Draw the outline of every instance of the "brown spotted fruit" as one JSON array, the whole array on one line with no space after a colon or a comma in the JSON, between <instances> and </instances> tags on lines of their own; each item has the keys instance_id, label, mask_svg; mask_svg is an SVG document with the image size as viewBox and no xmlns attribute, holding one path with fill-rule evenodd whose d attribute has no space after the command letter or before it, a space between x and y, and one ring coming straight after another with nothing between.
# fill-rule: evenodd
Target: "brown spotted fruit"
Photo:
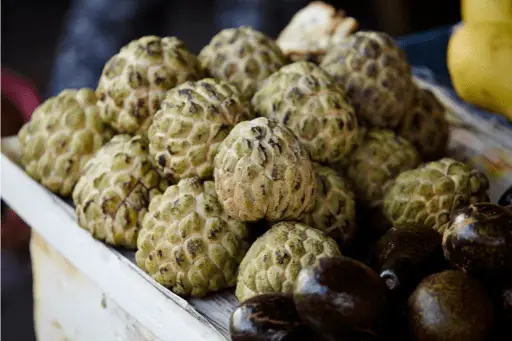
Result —
<instances>
[{"instance_id":1,"label":"brown spotted fruit","mask_svg":"<svg viewBox=\"0 0 512 341\"><path fill-rule=\"evenodd\" d=\"M376 337L382 335L386 322L386 317L389 305L388 291L376 272L366 265L352 258L341 256L330 258L321 258L312 266L302 269L298 276L294 290L294 299L297 310L302 320L308 325L328 340L342 340L366 337Z\"/></svg>"},{"instance_id":2,"label":"brown spotted fruit","mask_svg":"<svg viewBox=\"0 0 512 341\"><path fill-rule=\"evenodd\" d=\"M402 297L407 297L414 289L423 278L429 275L446 269L448 265L443 253L442 246L442 236L437 232L431 228L418 226L406 226L398 228L393 227L379 239L374 248L376 267L381 278L392 293Z\"/></svg>"},{"instance_id":3,"label":"brown spotted fruit","mask_svg":"<svg viewBox=\"0 0 512 341\"><path fill-rule=\"evenodd\" d=\"M477 203L457 211L443 235L443 246L445 257L462 270L482 279L497 279L507 277L512 274L512 212L506 208L492 203Z\"/></svg>"},{"instance_id":4,"label":"brown spotted fruit","mask_svg":"<svg viewBox=\"0 0 512 341\"><path fill-rule=\"evenodd\" d=\"M302 322L296 310L292 295L281 293L269 293L255 296L247 300L237 307L231 316L230 323L230 335L232 341L304 341L313 339L312 331Z\"/></svg>"},{"instance_id":5,"label":"brown spotted fruit","mask_svg":"<svg viewBox=\"0 0 512 341\"><path fill-rule=\"evenodd\" d=\"M493 328L494 308L490 295L482 284L469 275L459 270L445 270L445 271L431 275L423 279L408 299L407 312L409 328L413 339L417 341L486 341L490 339Z\"/></svg>"}]
</instances>

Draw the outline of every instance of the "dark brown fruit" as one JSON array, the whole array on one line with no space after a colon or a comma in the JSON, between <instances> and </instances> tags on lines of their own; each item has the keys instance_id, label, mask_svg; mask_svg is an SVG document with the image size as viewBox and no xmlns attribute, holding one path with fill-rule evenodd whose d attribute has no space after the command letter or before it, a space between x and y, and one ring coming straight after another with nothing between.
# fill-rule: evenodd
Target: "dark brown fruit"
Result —
<instances>
[{"instance_id":1,"label":"dark brown fruit","mask_svg":"<svg viewBox=\"0 0 512 341\"><path fill-rule=\"evenodd\" d=\"M272 293L255 296L247 300L243 303L232 313L230 321L230 335L232 341L308 341L313 339L313 332L302 323L295 307L292 294Z\"/></svg>"},{"instance_id":2,"label":"dark brown fruit","mask_svg":"<svg viewBox=\"0 0 512 341\"><path fill-rule=\"evenodd\" d=\"M436 231L431 228L409 226L390 229L375 245L375 254L378 272L381 278L391 292L401 298L408 297L422 279L431 274L444 270L448 268L448 263L444 257L442 247L442 236Z\"/></svg>"},{"instance_id":3,"label":"dark brown fruit","mask_svg":"<svg viewBox=\"0 0 512 341\"><path fill-rule=\"evenodd\" d=\"M499 199L498 204L502 206L511 206L512 204L512 186L510 186L501 196Z\"/></svg>"},{"instance_id":4,"label":"dark brown fruit","mask_svg":"<svg viewBox=\"0 0 512 341\"><path fill-rule=\"evenodd\" d=\"M448 270L429 276L423 279L408 299L408 317L410 330L415 341L486 341L490 339L493 326L493 303L487 291L478 281L462 271L456 270Z\"/></svg>"},{"instance_id":5,"label":"dark brown fruit","mask_svg":"<svg viewBox=\"0 0 512 341\"><path fill-rule=\"evenodd\" d=\"M386 317L389 302L387 290L377 273L363 263L348 257L321 258L313 266L302 269L296 281L294 293L294 298L297 310L302 320L308 325L328 340L343 340L357 337L382 335L386 322Z\"/></svg>"},{"instance_id":6,"label":"dark brown fruit","mask_svg":"<svg viewBox=\"0 0 512 341\"><path fill-rule=\"evenodd\" d=\"M507 277L512 273L512 211L498 205L489 203L478 203L459 210L452 218L450 223L443 236L443 246L445 257L461 269L482 279L495 279Z\"/></svg>"}]
</instances>

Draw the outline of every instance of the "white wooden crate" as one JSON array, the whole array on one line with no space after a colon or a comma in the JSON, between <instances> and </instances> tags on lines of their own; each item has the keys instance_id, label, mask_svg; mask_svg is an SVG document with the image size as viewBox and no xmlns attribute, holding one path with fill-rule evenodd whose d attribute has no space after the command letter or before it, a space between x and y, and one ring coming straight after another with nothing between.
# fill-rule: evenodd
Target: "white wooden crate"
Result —
<instances>
[{"instance_id":1,"label":"white wooden crate","mask_svg":"<svg viewBox=\"0 0 512 341\"><path fill-rule=\"evenodd\" d=\"M147 341L191 341L200 340L229 341L228 328L229 317L237 303L232 289L205 298L184 300L157 283L136 266L133 252L114 249L92 238L89 233L78 226L73 208L67 203L31 179L17 163L19 156L19 149L16 137L2 139L1 171L2 175L2 197L33 229L31 252L33 261L36 335L39 341L58 341L62 340L85 341ZM419 80L419 86L430 88L446 106L453 124L450 145L450 156L464 161L483 171L491 179L490 197L494 203L503 190L512 184L512 130L505 127L493 127L486 122L480 120L458 104L441 89Z\"/></svg>"}]
</instances>

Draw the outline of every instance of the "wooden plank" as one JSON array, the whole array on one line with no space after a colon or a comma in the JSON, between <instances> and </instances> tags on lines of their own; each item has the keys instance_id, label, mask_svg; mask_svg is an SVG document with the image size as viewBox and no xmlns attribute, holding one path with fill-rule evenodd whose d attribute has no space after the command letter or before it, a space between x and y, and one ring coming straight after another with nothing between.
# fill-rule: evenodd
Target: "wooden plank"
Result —
<instances>
[{"instance_id":1,"label":"wooden plank","mask_svg":"<svg viewBox=\"0 0 512 341\"><path fill-rule=\"evenodd\" d=\"M66 259L54 248L45 241L37 232L33 231L30 245L33 274L35 331L38 341L69 341L112 340L138 341L161 340L148 330L125 311L111 298L77 268Z\"/></svg>"}]
</instances>

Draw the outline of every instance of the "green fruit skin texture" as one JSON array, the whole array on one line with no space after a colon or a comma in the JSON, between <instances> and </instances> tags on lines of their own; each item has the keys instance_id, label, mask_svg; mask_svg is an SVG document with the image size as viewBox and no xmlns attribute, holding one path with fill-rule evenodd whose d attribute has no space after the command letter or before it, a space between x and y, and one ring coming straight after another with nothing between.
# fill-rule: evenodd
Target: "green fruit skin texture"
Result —
<instances>
[{"instance_id":1,"label":"green fruit skin texture","mask_svg":"<svg viewBox=\"0 0 512 341\"><path fill-rule=\"evenodd\" d=\"M489 202L487 191L489 187L489 181L485 174L463 163L450 158L444 158L434 161L425 163L414 169L403 172L395 179L385 194L383 208L387 219L396 226L417 225L430 227L443 234L450 221L451 214L457 210L477 202Z\"/></svg>"},{"instance_id":2,"label":"green fruit skin texture","mask_svg":"<svg viewBox=\"0 0 512 341\"><path fill-rule=\"evenodd\" d=\"M321 230L337 241L340 247L344 248L351 243L357 230L356 219L356 211L355 196L349 183L334 170L316 163L314 165L316 177L317 188L315 206L311 211L304 213L300 220L310 226Z\"/></svg>"},{"instance_id":3,"label":"green fruit skin texture","mask_svg":"<svg viewBox=\"0 0 512 341\"><path fill-rule=\"evenodd\" d=\"M445 256L460 269L480 278L489 279L496 279L512 275L512 212L504 207L489 203L477 203L460 210L454 215L449 226L445 231L443 237L443 247Z\"/></svg>"},{"instance_id":4,"label":"green fruit skin texture","mask_svg":"<svg viewBox=\"0 0 512 341\"><path fill-rule=\"evenodd\" d=\"M447 270L424 278L409 298L407 308L409 327L414 340L419 341L486 341L490 339L493 327L494 311L493 303L487 290L475 279L460 270Z\"/></svg>"},{"instance_id":5,"label":"green fruit skin texture","mask_svg":"<svg viewBox=\"0 0 512 341\"><path fill-rule=\"evenodd\" d=\"M227 81L236 86L240 91L244 99L249 100L254 94L261 82L288 62L275 42L266 35L247 26L243 26L236 28L228 28L221 31L211 39L210 43L201 50L198 57L202 70L212 77Z\"/></svg>"},{"instance_id":6,"label":"green fruit skin texture","mask_svg":"<svg viewBox=\"0 0 512 341\"><path fill-rule=\"evenodd\" d=\"M294 304L293 298L292 294L275 293L255 296L241 304L231 315L230 324L230 335L232 341L292 341L311 340L313 335L312 331L301 321Z\"/></svg>"},{"instance_id":7,"label":"green fruit skin texture","mask_svg":"<svg viewBox=\"0 0 512 341\"><path fill-rule=\"evenodd\" d=\"M376 272L366 265L354 259L341 256L342 257L321 258L312 266L304 268L299 274L294 290L294 298L297 309L303 321L328 340L344 340L351 337L360 336L381 336L387 320L386 316L389 306L389 301L387 289Z\"/></svg>"},{"instance_id":8,"label":"green fruit skin texture","mask_svg":"<svg viewBox=\"0 0 512 341\"><path fill-rule=\"evenodd\" d=\"M392 228L375 244L375 254L379 275L390 291L397 295L401 298L409 295L423 278L431 274L447 269L448 265L443 253L442 246L442 236L431 228L409 226L411 227Z\"/></svg>"},{"instance_id":9,"label":"green fruit skin texture","mask_svg":"<svg viewBox=\"0 0 512 341\"><path fill-rule=\"evenodd\" d=\"M354 106L359 117L368 125L386 128L395 128L413 102L414 88L411 75L411 66L407 63L405 54L388 34L380 32L372 32L358 31L341 43L329 50L320 64L343 88Z\"/></svg>"},{"instance_id":10,"label":"green fruit skin texture","mask_svg":"<svg viewBox=\"0 0 512 341\"><path fill-rule=\"evenodd\" d=\"M214 175L216 190L220 201L228 215L241 221L254 222L263 219L274 222L297 219L305 212L309 212L314 207L316 198L316 180L315 171L308 152L300 143L290 130L276 121L262 117L248 121L238 123L220 145L214 160Z\"/></svg>"},{"instance_id":11,"label":"green fruit skin texture","mask_svg":"<svg viewBox=\"0 0 512 341\"><path fill-rule=\"evenodd\" d=\"M127 44L115 55L110 58L105 65L96 90L98 98L98 105L102 119L111 126L119 133L124 133L133 135L138 134L145 136L154 114L158 111L167 91L184 82L201 79L203 75L199 69L199 63L196 56L191 53L185 43L176 37L144 36Z\"/></svg>"},{"instance_id":12,"label":"green fruit skin texture","mask_svg":"<svg viewBox=\"0 0 512 341\"><path fill-rule=\"evenodd\" d=\"M238 266L249 246L247 241L248 233L245 223L228 217L217 199L214 182L210 181L201 182L197 176L180 180L178 184L168 187L162 195L155 196L150 202L148 212L144 217L137 241L138 249L135 256L138 265L159 283L169 288L177 295L200 297L235 285Z\"/></svg>"},{"instance_id":13,"label":"green fruit skin texture","mask_svg":"<svg viewBox=\"0 0 512 341\"><path fill-rule=\"evenodd\" d=\"M255 111L262 116L275 119L292 130L301 143L309 152L313 160L325 164L335 165L345 161L350 154L360 142L362 136L357 117L353 108L333 79L319 67L307 62L297 62L292 64L285 66L268 78L253 97L251 103Z\"/></svg>"},{"instance_id":14,"label":"green fruit skin texture","mask_svg":"<svg viewBox=\"0 0 512 341\"><path fill-rule=\"evenodd\" d=\"M241 121L253 118L246 106L240 99L238 92L235 87L226 82L206 78L199 81L188 81L168 91L166 97L161 104L161 108L155 115L148 131L150 154L155 165L159 168L161 172L177 180L184 178L196 176L202 179L210 179L213 175L213 161L219 146L229 133L233 126Z\"/></svg>"},{"instance_id":15,"label":"green fruit skin texture","mask_svg":"<svg viewBox=\"0 0 512 341\"><path fill-rule=\"evenodd\" d=\"M341 256L341 253L334 239L326 235L322 231L295 221L284 221L274 225L254 242L249 249L240 264L237 283L236 294L238 300L242 302L254 296L264 293L278 292L289 293L293 292L294 285L297 277L302 269L311 265L319 258Z\"/></svg>"}]
</instances>

